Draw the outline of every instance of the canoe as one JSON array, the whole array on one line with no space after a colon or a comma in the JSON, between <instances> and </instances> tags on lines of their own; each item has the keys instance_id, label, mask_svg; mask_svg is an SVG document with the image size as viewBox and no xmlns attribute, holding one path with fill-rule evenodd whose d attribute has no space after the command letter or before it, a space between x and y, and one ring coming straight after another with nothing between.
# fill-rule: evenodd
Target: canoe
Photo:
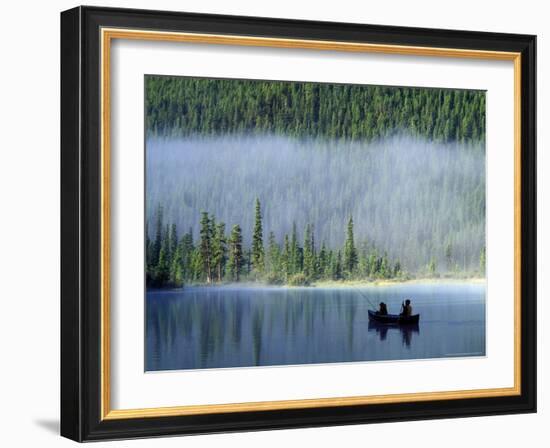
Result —
<instances>
[{"instance_id":1,"label":"canoe","mask_svg":"<svg viewBox=\"0 0 550 448\"><path fill-rule=\"evenodd\" d=\"M369 319L376 322L386 324L409 325L414 324L418 324L420 315L416 314L409 317L404 317L400 315L392 314L382 315L378 314L374 311L368 310Z\"/></svg>"}]
</instances>

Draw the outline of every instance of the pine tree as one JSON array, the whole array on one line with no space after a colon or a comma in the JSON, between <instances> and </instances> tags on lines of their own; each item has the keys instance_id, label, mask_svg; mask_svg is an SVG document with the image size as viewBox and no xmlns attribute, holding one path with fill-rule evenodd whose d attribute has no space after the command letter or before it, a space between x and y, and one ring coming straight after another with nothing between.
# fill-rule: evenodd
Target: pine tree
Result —
<instances>
[{"instance_id":1,"label":"pine tree","mask_svg":"<svg viewBox=\"0 0 550 448\"><path fill-rule=\"evenodd\" d=\"M262 228L262 218L261 207L259 199L257 197L255 205L255 221L253 233L252 246L252 262L254 269L261 273L263 272L265 267L264 260L263 231Z\"/></svg>"},{"instance_id":2,"label":"pine tree","mask_svg":"<svg viewBox=\"0 0 550 448\"><path fill-rule=\"evenodd\" d=\"M280 260L281 256L280 252L280 248L276 241L275 234L271 231L268 238L268 251L267 264L266 271L270 274L272 278L280 278Z\"/></svg>"},{"instance_id":3,"label":"pine tree","mask_svg":"<svg viewBox=\"0 0 550 448\"><path fill-rule=\"evenodd\" d=\"M376 248L373 248L371 252L370 253L368 260L369 270L369 276L372 277L376 277L378 274L378 262L379 258L378 256L378 252Z\"/></svg>"},{"instance_id":4,"label":"pine tree","mask_svg":"<svg viewBox=\"0 0 550 448\"><path fill-rule=\"evenodd\" d=\"M389 260L386 252L384 252L384 253L381 260L380 267L380 274L382 278L388 278L391 276Z\"/></svg>"},{"instance_id":5,"label":"pine tree","mask_svg":"<svg viewBox=\"0 0 550 448\"><path fill-rule=\"evenodd\" d=\"M176 251L178 245L178 241L177 228L176 224L172 224L169 231L169 248L170 256L172 257Z\"/></svg>"},{"instance_id":6,"label":"pine tree","mask_svg":"<svg viewBox=\"0 0 550 448\"><path fill-rule=\"evenodd\" d=\"M239 282L241 272L244 262L243 256L242 237L241 229L239 225L234 225L232 229L231 234L229 240L229 258L227 266L231 280Z\"/></svg>"},{"instance_id":7,"label":"pine tree","mask_svg":"<svg viewBox=\"0 0 550 448\"><path fill-rule=\"evenodd\" d=\"M393 277L399 277L401 274L402 270L400 260L398 259L395 264L394 266L393 273Z\"/></svg>"},{"instance_id":8,"label":"pine tree","mask_svg":"<svg viewBox=\"0 0 550 448\"><path fill-rule=\"evenodd\" d=\"M353 229L353 218L350 216L348 223L347 232L347 236L344 249L344 269L345 273L348 278L352 277L355 272L356 267L358 262L357 251L355 247Z\"/></svg>"},{"instance_id":9,"label":"pine tree","mask_svg":"<svg viewBox=\"0 0 550 448\"><path fill-rule=\"evenodd\" d=\"M206 277L206 281L208 284L212 282L212 270L213 266L212 259L212 243L213 235L212 222L207 212L202 212L200 224L200 245L199 245L202 269L202 274Z\"/></svg>"},{"instance_id":10,"label":"pine tree","mask_svg":"<svg viewBox=\"0 0 550 448\"><path fill-rule=\"evenodd\" d=\"M303 252L303 269L307 282L313 279L315 275L315 256L314 249L313 230L313 226L310 224L308 224L305 230Z\"/></svg>"},{"instance_id":11,"label":"pine tree","mask_svg":"<svg viewBox=\"0 0 550 448\"><path fill-rule=\"evenodd\" d=\"M290 275L291 257L290 243L289 240L288 235L285 234L284 238L283 249L281 254L280 267L281 279L282 277L286 283Z\"/></svg>"},{"instance_id":12,"label":"pine tree","mask_svg":"<svg viewBox=\"0 0 550 448\"><path fill-rule=\"evenodd\" d=\"M192 228L190 228L188 232L183 237L180 244L182 257L182 275L184 281L195 280L192 263L193 259L194 246Z\"/></svg>"},{"instance_id":13,"label":"pine tree","mask_svg":"<svg viewBox=\"0 0 550 448\"><path fill-rule=\"evenodd\" d=\"M223 278L227 256L227 243L225 235L225 225L222 221L217 224L212 223L213 227L214 227L212 245L212 266L218 282L222 282Z\"/></svg>"},{"instance_id":14,"label":"pine tree","mask_svg":"<svg viewBox=\"0 0 550 448\"><path fill-rule=\"evenodd\" d=\"M341 251L338 251L336 256L331 258L333 259L331 272L332 270L332 276L333 280L340 280L343 278L342 275L342 258Z\"/></svg>"},{"instance_id":15,"label":"pine tree","mask_svg":"<svg viewBox=\"0 0 550 448\"><path fill-rule=\"evenodd\" d=\"M178 244L173 253L170 266L170 279L169 281L172 286L181 286L184 284L183 269L183 265L182 246Z\"/></svg>"},{"instance_id":16,"label":"pine tree","mask_svg":"<svg viewBox=\"0 0 550 448\"><path fill-rule=\"evenodd\" d=\"M292 275L297 273L301 271L301 267L298 240L297 235L296 224L297 223L293 222L291 238L290 247L290 270L289 274Z\"/></svg>"},{"instance_id":17,"label":"pine tree","mask_svg":"<svg viewBox=\"0 0 550 448\"><path fill-rule=\"evenodd\" d=\"M318 262L318 272L319 276L323 278L327 276L327 268L329 265L328 253L324 241L321 246L321 249L319 253Z\"/></svg>"}]
</instances>

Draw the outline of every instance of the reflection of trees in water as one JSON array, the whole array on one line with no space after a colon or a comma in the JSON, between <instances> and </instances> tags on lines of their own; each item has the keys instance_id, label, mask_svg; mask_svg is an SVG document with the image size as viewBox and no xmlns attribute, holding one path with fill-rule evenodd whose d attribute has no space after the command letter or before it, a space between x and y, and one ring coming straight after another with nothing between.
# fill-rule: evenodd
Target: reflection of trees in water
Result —
<instances>
[{"instance_id":1,"label":"reflection of trees in water","mask_svg":"<svg viewBox=\"0 0 550 448\"><path fill-rule=\"evenodd\" d=\"M385 341L389 330L399 330L402 338L402 344L408 348L410 348L412 341L412 337L413 333L419 333L419 325L417 324L402 325L392 324L383 324L372 321L369 320L368 331L374 331L379 337L381 341Z\"/></svg>"},{"instance_id":2,"label":"reflection of trees in water","mask_svg":"<svg viewBox=\"0 0 550 448\"><path fill-rule=\"evenodd\" d=\"M324 354L317 351L327 343L338 343L337 351L343 359L353 355L355 328L361 321L359 314L362 310L354 299L335 291L312 293L301 289L250 291L243 289L217 288L190 288L181 294L162 293L148 301L147 318L148 349L152 350L151 369L161 368L159 356L170 364L187 365L193 368L228 366L263 365L268 361L275 364L311 362ZM341 337L333 332L344 329ZM335 353L326 352L327 360ZM264 359L269 352L271 359Z\"/></svg>"}]
</instances>

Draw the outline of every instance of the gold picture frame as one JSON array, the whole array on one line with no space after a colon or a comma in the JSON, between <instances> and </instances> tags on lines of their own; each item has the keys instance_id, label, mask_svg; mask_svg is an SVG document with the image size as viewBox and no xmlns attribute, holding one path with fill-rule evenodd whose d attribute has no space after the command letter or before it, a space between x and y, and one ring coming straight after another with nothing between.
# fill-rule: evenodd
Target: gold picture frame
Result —
<instances>
[{"instance_id":1,"label":"gold picture frame","mask_svg":"<svg viewBox=\"0 0 550 448\"><path fill-rule=\"evenodd\" d=\"M235 419L243 413L260 413L268 411L303 411L326 408L327 413L337 413L342 409L375 412L376 405L411 403L421 407L424 402L435 406L432 415L437 415L436 408L450 407L455 400L489 399L496 403L500 400L512 409L534 409L532 387L525 387L528 381L532 383L534 362L532 350L525 351L526 344L531 344L532 337L525 338L527 331L532 332L534 311L526 302L534 299L525 293L533 290L532 280L534 273L529 269L529 278L525 279L526 259L530 267L534 263L532 243L525 241L525 233L532 230L533 206L531 192L534 180L524 175L532 170L533 135L525 135L525 131L531 128L534 115L530 91L534 91L534 76L532 72L534 37L507 35L501 38L501 48L491 48L491 35L471 35L465 32L439 32L422 29L426 41L431 39L433 46L424 42L408 45L407 41L418 41L405 35L400 41L392 36L389 29L371 30L364 24L365 42L353 41L298 37L279 37L275 35L251 35L243 24L243 35L224 32L222 23L212 16L210 26L213 31L198 32L194 21L197 17L174 13L144 12L145 22L135 21L129 11L79 7L62 14L64 32L73 37L75 32L95 45L98 51L93 57L98 69L97 105L100 115L96 136L99 146L98 183L99 203L97 216L99 224L99 241L97 270L99 274L97 335L99 335L96 385L99 390L98 402L82 412L88 421L96 421L96 426L87 425L87 434L83 433L83 420L76 422L62 410L62 434L78 440L101 438L131 437L135 422L145 419L150 422L144 431L146 435L164 434L161 423L165 418L181 419L181 433L201 432L206 426L199 422L189 431L184 419L196 416L226 416L231 413ZM514 307L514 387L450 391L257 402L130 409L111 409L111 312L110 295L111 273L110 258L111 236L111 45L116 39L150 41L179 42L204 44L388 54L511 61L514 67ZM76 40L67 49L65 77L74 77L75 71L81 74L82 50ZM267 19L250 19L247 23L264 20L285 35L294 27L297 36L303 34L301 24ZM69 346L66 351L72 353L62 361L71 372L82 353L83 346ZM83 380L79 377L63 390L84 410L92 397L74 397L75 383ZM86 126L85 117L79 116L80 121L67 123L67 139L75 126ZM74 82L64 95L82 96L80 83L75 89ZM67 242L66 252L81 251L82 245ZM339 24L320 24L318 28L334 32ZM173 30L170 24L179 17L183 31ZM67 208L66 217L72 216L83 205L80 201L75 210ZM476 411L457 410L460 415L477 415ZM65 144L61 151L74 151L74 145ZM255 426L237 424L236 429L248 429ZM77 24L84 22L91 24L86 31ZM155 30L143 25L154 20ZM67 315L75 313L72 307L66 305ZM75 298L62 297L62 304ZM74 325L64 316L64 325ZM285 427L283 422L278 426L275 421L271 427ZM350 32L342 25L340 33ZM65 105L65 117L71 109ZM471 48L472 38L478 47ZM208 21L209 16L201 16L202 20ZM461 47L461 41L471 45ZM529 228L521 228L526 221ZM159 26L165 20L165 29ZM123 425L110 427L112 423Z\"/></svg>"}]
</instances>

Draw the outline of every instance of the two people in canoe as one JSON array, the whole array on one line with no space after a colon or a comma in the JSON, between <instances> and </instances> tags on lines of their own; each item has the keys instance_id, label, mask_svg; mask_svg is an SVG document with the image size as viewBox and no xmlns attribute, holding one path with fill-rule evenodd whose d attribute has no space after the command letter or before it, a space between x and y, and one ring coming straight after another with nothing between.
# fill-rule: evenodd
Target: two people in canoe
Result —
<instances>
[{"instance_id":1,"label":"two people in canoe","mask_svg":"<svg viewBox=\"0 0 550 448\"><path fill-rule=\"evenodd\" d=\"M408 317L412 316L412 309L411 302L408 298L402 303L400 313L401 318L402 317ZM384 302L380 302L378 311L375 313L383 316L388 315L388 311L387 306Z\"/></svg>"}]
</instances>

